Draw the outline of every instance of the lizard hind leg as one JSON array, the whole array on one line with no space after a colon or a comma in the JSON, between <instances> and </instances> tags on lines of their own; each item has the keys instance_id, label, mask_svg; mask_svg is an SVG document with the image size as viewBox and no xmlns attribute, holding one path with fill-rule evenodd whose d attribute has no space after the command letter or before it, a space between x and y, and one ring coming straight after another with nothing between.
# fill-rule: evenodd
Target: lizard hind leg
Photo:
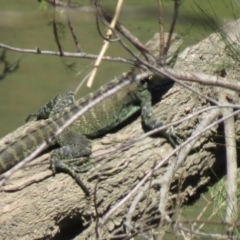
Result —
<instances>
[{"instance_id":1,"label":"lizard hind leg","mask_svg":"<svg viewBox=\"0 0 240 240\"><path fill-rule=\"evenodd\" d=\"M151 130L158 128L164 125L164 122L158 119L154 118L152 110L151 102L149 100L147 101L143 101L141 105L141 114L143 127L148 131ZM173 127L169 127L169 128L161 132L161 135L165 137L169 142L174 149L178 144L179 146L180 141L177 136L175 129Z\"/></svg>"},{"instance_id":2,"label":"lizard hind leg","mask_svg":"<svg viewBox=\"0 0 240 240\"><path fill-rule=\"evenodd\" d=\"M53 150L51 157L51 167L54 174L58 171L65 172L69 174L77 183L82 189L86 195L89 195L89 192L87 188L83 183L79 177L79 176L75 171L73 167L68 164L65 160L71 159L78 158L90 155L92 150L91 147L91 141L84 136L79 133L72 130L66 130L57 138L57 142L61 147L57 149Z\"/></svg>"}]
</instances>

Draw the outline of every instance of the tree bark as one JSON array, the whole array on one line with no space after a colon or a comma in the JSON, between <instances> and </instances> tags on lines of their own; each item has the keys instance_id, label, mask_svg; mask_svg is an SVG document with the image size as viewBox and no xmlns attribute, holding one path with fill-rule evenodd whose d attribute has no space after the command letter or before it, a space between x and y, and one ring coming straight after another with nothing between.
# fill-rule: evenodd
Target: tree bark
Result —
<instances>
[{"instance_id":1,"label":"tree bark","mask_svg":"<svg viewBox=\"0 0 240 240\"><path fill-rule=\"evenodd\" d=\"M31 166L20 170L11 177L1 189L0 196L0 235L4 239L70 239L74 237L81 239L110 238L115 234L120 234L124 232L126 216L131 216L131 225L132 229L144 228L151 224L157 223L159 219L159 213L160 189L163 181L162 177L172 163L178 159L179 151L173 156L160 168L154 171L146 183L131 197L123 204L105 221L106 214L118 203L161 161L174 150L165 138L155 136L146 138L123 150L113 152L105 156L91 160L83 166L79 166L81 178L90 190L92 194L88 198L71 177L66 174L59 173L54 176L49 168L49 153L45 154L32 162ZM225 173L225 149L223 125L214 126L200 137L181 166L177 170L173 176L169 191L167 208L172 214L177 206L194 203L209 186L219 180ZM212 74L226 73L227 78L235 79L238 73L235 69L226 70L227 64L236 64L233 59L225 58L225 43L218 33L214 33L197 45L187 48L179 57L174 68L182 70L202 72ZM181 119L211 105L206 99L179 85L175 84L154 107L154 115L168 123ZM140 136L144 133L142 129L140 116L121 129L102 138L93 141L94 154L101 154L104 150L118 146ZM204 112L185 121L175 128L182 140L186 140L201 122L215 112L217 118L221 116L216 109ZM219 93L223 94L223 89L216 87L205 86L197 83L187 83L188 86L200 92L204 95L218 100ZM26 132L28 128L37 127L38 122L32 122L5 137L0 143L3 147L6 142ZM239 137L239 116L235 116L236 136ZM128 212L132 202L137 203L132 212ZM142 190L142 195L139 201L135 197ZM216 62L222 68L218 69L214 66ZM227 91L227 97L231 96L231 92ZM147 184L152 184L149 188Z\"/></svg>"}]
</instances>

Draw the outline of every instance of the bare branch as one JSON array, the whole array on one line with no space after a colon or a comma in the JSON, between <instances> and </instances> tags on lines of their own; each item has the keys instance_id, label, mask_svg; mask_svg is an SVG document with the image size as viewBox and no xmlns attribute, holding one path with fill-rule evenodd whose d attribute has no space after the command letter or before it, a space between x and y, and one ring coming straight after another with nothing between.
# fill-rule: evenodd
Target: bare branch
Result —
<instances>
[{"instance_id":1,"label":"bare branch","mask_svg":"<svg viewBox=\"0 0 240 240\"><path fill-rule=\"evenodd\" d=\"M67 8L77 9L81 7L80 6L75 4L69 4L62 1L56 0L46 0L48 3L54 6L62 7ZM37 0L40 2L41 2L41 0Z\"/></svg>"},{"instance_id":2,"label":"bare branch","mask_svg":"<svg viewBox=\"0 0 240 240\"><path fill-rule=\"evenodd\" d=\"M176 79L173 79L175 82L177 78L178 81L185 80L183 81L195 82L202 83L200 84L215 86L237 91L240 92L240 83L237 81L233 79L224 78L217 76L207 74L203 73L198 73L196 72L192 73L190 72L173 69L166 67L159 69L152 67L152 69L153 69L160 74L162 74L170 77L171 76Z\"/></svg>"},{"instance_id":3,"label":"bare branch","mask_svg":"<svg viewBox=\"0 0 240 240\"><path fill-rule=\"evenodd\" d=\"M158 43L160 43L159 47L160 51L160 55L159 57L161 65L165 66L163 65L167 64L165 63L166 57L165 53L168 53L164 51L165 44L164 33L164 29L163 12L163 7L162 0L158 0L159 12L158 18L159 26L160 38L160 42Z\"/></svg>"},{"instance_id":4,"label":"bare branch","mask_svg":"<svg viewBox=\"0 0 240 240\"><path fill-rule=\"evenodd\" d=\"M92 86L92 84L97 72L97 70L104 55L108 48L110 43L109 41L105 41L99 54L99 56L95 63L94 68L92 71L87 83L87 86L90 87ZM123 0L119 0L117 5L116 8L115 12L114 17L111 22L110 24L110 28L108 29L106 38L109 39L110 39L113 33L112 29L114 29L117 21L120 15L121 10L123 2Z\"/></svg>"},{"instance_id":5,"label":"bare branch","mask_svg":"<svg viewBox=\"0 0 240 240\"><path fill-rule=\"evenodd\" d=\"M226 204L227 202L225 221L231 225L228 230L229 238L230 240L233 233L236 220L237 222L238 214L237 191L237 160L236 139L236 135L234 123L234 117L230 117L224 121L224 128L226 148L227 164L227 179L226 183L227 195L227 199ZM227 91L223 91L220 95L220 99L224 104L228 102L229 96L233 97L232 101L236 101L239 97L233 92L228 93ZM226 117L233 113L233 109L229 108L222 108L222 115Z\"/></svg>"},{"instance_id":6,"label":"bare branch","mask_svg":"<svg viewBox=\"0 0 240 240\"><path fill-rule=\"evenodd\" d=\"M26 49L13 47L5 44L0 43L0 48L1 48L17 52L26 53L36 54L51 55L56 56L67 57L79 58L90 59L97 59L98 55L86 53L84 52L77 53L73 52L62 52L62 56L60 54L60 52L51 51L45 50L40 50L39 48L33 49ZM134 64L134 61L119 57L104 56L102 59L106 61L120 62L123 63Z\"/></svg>"},{"instance_id":7,"label":"bare branch","mask_svg":"<svg viewBox=\"0 0 240 240\"><path fill-rule=\"evenodd\" d=\"M213 121L218 118L220 114L220 110L219 109L215 109L209 114L208 112L207 115L208 117L203 118L202 123L201 121L194 132L193 130L191 137L186 141L190 143L188 144L183 144L185 145L180 148L180 151L178 155L168 168L166 172L162 178L164 180L161 186L160 195L159 210L164 220L166 217L168 218L166 220L170 221L170 218L168 217L167 216L166 211L169 187L172 181L173 177L175 173L180 167L193 147L201 136L202 133L206 131L206 129L210 129L209 126L211 126ZM190 138L194 139L190 142L189 140Z\"/></svg>"},{"instance_id":8,"label":"bare branch","mask_svg":"<svg viewBox=\"0 0 240 240\"><path fill-rule=\"evenodd\" d=\"M120 33L132 43L134 47L142 53L146 60L147 61L153 63L155 62L155 59L145 46L131 33L128 29L118 22L117 23L115 27ZM99 5L97 9L98 11L98 16L101 16L100 20L104 22L110 23L112 21L112 17L110 15L103 11L101 7Z\"/></svg>"},{"instance_id":9,"label":"bare branch","mask_svg":"<svg viewBox=\"0 0 240 240\"><path fill-rule=\"evenodd\" d=\"M180 4L180 0L174 0L174 12L172 21L169 32L169 36L165 47L164 50L163 55L165 58L165 62L166 60L167 52L169 51L170 43L171 45L172 34L173 34L176 23L178 16L179 8ZM166 66L166 63L165 64Z\"/></svg>"},{"instance_id":10,"label":"bare branch","mask_svg":"<svg viewBox=\"0 0 240 240\"><path fill-rule=\"evenodd\" d=\"M60 55L61 56L63 56L63 53L61 45L58 34L56 19L56 11L55 0L53 0L54 11L53 12L53 31L55 40L57 44Z\"/></svg>"},{"instance_id":11,"label":"bare branch","mask_svg":"<svg viewBox=\"0 0 240 240\"><path fill-rule=\"evenodd\" d=\"M67 12L67 20L70 31L74 40L74 42L76 46L78 52L81 52L81 47L78 40L73 27L72 25L68 11ZM68 6L71 6L71 0L68 0Z\"/></svg>"},{"instance_id":12,"label":"bare branch","mask_svg":"<svg viewBox=\"0 0 240 240\"><path fill-rule=\"evenodd\" d=\"M2 72L0 74L0 80L4 79L8 74L12 73L18 69L19 68L19 64L21 60L21 58L16 61L12 63L11 63L7 60L7 56L6 55L7 51L5 48L0 55L0 65L3 65Z\"/></svg>"}]
</instances>

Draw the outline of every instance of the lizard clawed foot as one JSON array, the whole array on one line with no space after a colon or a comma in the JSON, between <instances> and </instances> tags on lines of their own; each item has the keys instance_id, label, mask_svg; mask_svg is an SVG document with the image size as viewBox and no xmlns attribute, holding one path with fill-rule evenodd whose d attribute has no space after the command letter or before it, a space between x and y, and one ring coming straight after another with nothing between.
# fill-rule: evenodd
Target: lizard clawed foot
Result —
<instances>
[{"instance_id":1,"label":"lizard clawed foot","mask_svg":"<svg viewBox=\"0 0 240 240\"><path fill-rule=\"evenodd\" d=\"M165 136L172 146L174 148L175 148L179 145L180 145L182 141L180 137L179 137L175 128L171 126L171 127L168 128L165 133Z\"/></svg>"},{"instance_id":2,"label":"lizard clawed foot","mask_svg":"<svg viewBox=\"0 0 240 240\"><path fill-rule=\"evenodd\" d=\"M81 188L86 195L87 196L91 195L90 194L89 190L86 186L82 181L79 176L74 170L74 169L69 166L63 162L64 161L59 159L53 158L52 157L50 161L51 163L51 167L53 174L54 175L55 175L57 171L68 173L77 183Z\"/></svg>"}]
</instances>

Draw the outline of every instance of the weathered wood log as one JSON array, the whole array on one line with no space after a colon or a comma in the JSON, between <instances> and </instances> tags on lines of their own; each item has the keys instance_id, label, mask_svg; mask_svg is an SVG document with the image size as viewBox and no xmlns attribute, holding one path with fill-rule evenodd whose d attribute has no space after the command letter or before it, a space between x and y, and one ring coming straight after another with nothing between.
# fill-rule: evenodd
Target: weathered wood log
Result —
<instances>
[{"instance_id":1,"label":"weathered wood log","mask_svg":"<svg viewBox=\"0 0 240 240\"><path fill-rule=\"evenodd\" d=\"M1 188L0 197L0 235L4 239L59 239L70 239L76 235L76 239L95 239L97 231L100 237L109 239L114 234L120 234L125 227L124 222L128 213L132 218L131 227L136 229L140 227L145 227L159 220L158 206L160 201L159 193L163 176L171 163L177 159L179 152L170 158L163 166L152 173L147 183L153 183L149 189L145 183L141 188L142 196L138 202L135 197L139 193L140 189L123 204L105 221L106 214L130 192L144 177L148 173L173 150L171 146L165 138L156 137L147 137L124 150L115 152L91 161L78 168L83 171L80 176L92 193L90 197L86 196L72 178L65 174L60 173L53 176L49 168L49 154L40 157L31 163L35 164L44 162L45 164L28 167L19 171L8 180L5 186ZM173 212L176 205L190 204L197 200L202 192L207 191L208 187L220 179L225 173L225 153L223 124L213 126L209 131L201 135L184 162L177 170L174 175L171 184L168 199L168 209ZM224 73L226 79L235 79L239 72L235 69L227 67L229 63L233 66L235 60L226 56L225 50L226 44L218 33L214 33L197 45L187 48L179 57L176 64L176 69L214 74ZM162 119L167 123L179 120L211 105L206 99L179 85L175 84L154 107L154 113L156 117ZM93 141L94 154L101 153L106 149L118 146L140 136L144 133L141 126L141 119L137 118L117 132ZM183 140L187 139L202 120L210 116L214 110L210 110L193 117L177 126L178 133ZM197 83L188 83L187 85L207 96L212 97L218 100L219 93L224 94L223 88L205 86ZM20 134L24 134L27 129L38 126L38 122L32 122L5 137L0 143L1 145ZM236 133L239 138L239 116L236 116ZM133 201L137 202L133 212L129 213L129 209Z\"/></svg>"}]
</instances>

